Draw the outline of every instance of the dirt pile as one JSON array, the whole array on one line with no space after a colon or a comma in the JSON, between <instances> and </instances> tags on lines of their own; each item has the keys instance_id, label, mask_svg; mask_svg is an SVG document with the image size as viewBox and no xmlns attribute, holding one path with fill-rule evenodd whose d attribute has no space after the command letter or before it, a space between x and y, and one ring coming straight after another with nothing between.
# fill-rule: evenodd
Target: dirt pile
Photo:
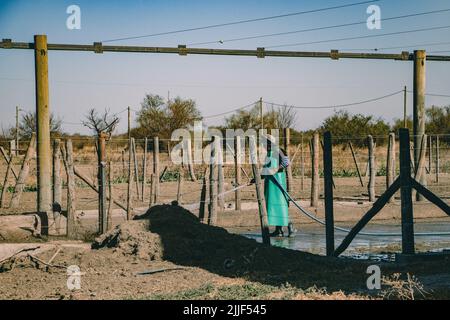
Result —
<instances>
[{"instance_id":1,"label":"dirt pile","mask_svg":"<svg viewBox=\"0 0 450 320\"><path fill-rule=\"evenodd\" d=\"M165 260L181 265L197 266L222 273L239 273L251 270L276 270L283 264L291 265L295 261L301 261L303 266L307 265L316 266L317 260L315 256L305 253L285 249L264 246L254 240L230 233L223 228L211 226L200 223L197 217L186 209L176 205L160 205L152 208L146 213L120 225L105 235L96 239L92 246L93 249L108 248L115 248L127 255L136 255L142 258L157 260ZM318 258L322 264L323 259Z\"/></svg>"},{"instance_id":2,"label":"dirt pile","mask_svg":"<svg viewBox=\"0 0 450 320\"><path fill-rule=\"evenodd\" d=\"M149 220L133 220L120 224L112 230L97 238L95 240L92 245L92 249L109 248L116 248L116 251L123 253L125 255L134 255L143 259L158 260L162 260L162 246L160 237L157 234L149 232L148 228L149 224Z\"/></svg>"}]
</instances>

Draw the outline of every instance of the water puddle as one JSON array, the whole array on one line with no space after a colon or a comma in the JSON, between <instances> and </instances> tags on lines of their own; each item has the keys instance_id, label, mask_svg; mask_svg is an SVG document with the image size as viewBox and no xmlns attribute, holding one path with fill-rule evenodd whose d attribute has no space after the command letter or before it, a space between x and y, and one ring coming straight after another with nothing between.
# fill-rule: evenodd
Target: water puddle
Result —
<instances>
[{"instance_id":1,"label":"water puddle","mask_svg":"<svg viewBox=\"0 0 450 320\"><path fill-rule=\"evenodd\" d=\"M353 241L345 252L341 256L344 258L379 261L395 261L395 253L401 252L401 236L368 236L358 235ZM309 225L301 227L292 237L275 238L271 238L271 244L275 246L317 254L322 255L326 255L325 238L325 230L323 226ZM428 236L416 236L415 243L417 252L435 252L450 249L450 236L434 235ZM421 222L415 224L415 232L427 233L446 232L450 232L450 221L448 222ZM367 232L390 233L401 233L400 226L396 225L376 224L370 224L363 230ZM254 239L260 243L262 240L260 233L256 232L240 233L244 236ZM335 236L336 247L340 244L346 235L344 232L336 231ZM348 228L352 226L339 226Z\"/></svg>"}]
</instances>

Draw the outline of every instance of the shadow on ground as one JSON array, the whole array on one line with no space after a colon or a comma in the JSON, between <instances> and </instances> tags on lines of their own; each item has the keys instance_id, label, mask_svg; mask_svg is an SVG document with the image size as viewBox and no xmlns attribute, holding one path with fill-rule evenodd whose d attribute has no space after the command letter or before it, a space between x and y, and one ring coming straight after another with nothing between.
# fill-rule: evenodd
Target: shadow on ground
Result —
<instances>
[{"instance_id":1,"label":"shadow on ground","mask_svg":"<svg viewBox=\"0 0 450 320\"><path fill-rule=\"evenodd\" d=\"M318 256L307 253L276 247L267 246L242 236L228 233L225 229L200 223L198 218L192 213L177 205L160 205L152 207L147 213L135 218L139 220L148 219L150 232L158 235L162 246L162 258L178 265L198 267L223 276L232 277L242 277L248 280L275 286L289 284L298 288L304 289L314 286L325 288L329 291L343 290L345 292L353 292L365 289L367 277L366 271L368 263L363 262Z\"/></svg>"}]
</instances>

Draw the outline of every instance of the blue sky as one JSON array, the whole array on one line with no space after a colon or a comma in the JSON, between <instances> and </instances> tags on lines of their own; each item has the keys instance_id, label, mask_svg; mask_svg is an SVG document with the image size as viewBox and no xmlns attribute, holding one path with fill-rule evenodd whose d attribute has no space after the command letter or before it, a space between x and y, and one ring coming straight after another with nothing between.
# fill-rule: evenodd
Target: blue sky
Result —
<instances>
[{"instance_id":1,"label":"blue sky","mask_svg":"<svg viewBox=\"0 0 450 320\"><path fill-rule=\"evenodd\" d=\"M231 110L257 100L262 96L264 100L301 106L315 106L340 104L382 96L402 89L405 84L412 89L412 62L361 60L346 60L278 58L259 59L252 57L197 56L107 53L99 55L91 52L59 52L51 51L49 55L50 105L53 112L65 122L64 129L69 132L88 132L79 123L89 108L108 109L118 113L129 105L136 110L146 93L176 96L195 99L204 116ZM308 10L357 2L362 0L330 1L270 1L266 0L190 1L112 1L0 0L0 37L31 43L34 34L47 34L49 43L76 43L89 44L96 41L161 32ZM116 44L158 46L170 46L310 28L367 20L367 4L348 8L251 23L170 35L114 42ZM0 125L5 128L14 123L14 109L17 104L26 110L34 110L34 63L32 50L0 50L0 94L2 101L0 108ZM205 45L211 47L252 49L284 44L384 33L423 28L450 25L450 11L432 15L382 22L382 30L369 30L363 25L219 44ZM278 48L281 50L328 51L332 49L359 49L432 43L450 41L449 29L385 37ZM449 0L385 0L378 2L383 18L420 12L450 8ZM372 114L391 121L402 116L402 96L398 95L381 101L347 109L355 113ZM427 92L449 94L450 63L429 62L427 66ZM300 110L296 127L303 130L315 127L334 110ZM81 30L67 30L66 25L66 8L73 3L81 7ZM416 48L431 51L450 50L450 45L422 46ZM449 98L427 97L427 104L450 104ZM122 113L121 132L126 128L126 115ZM220 124L223 118L208 121L208 124ZM385 52L401 52L400 48ZM409 113L412 107L409 95Z\"/></svg>"}]
</instances>

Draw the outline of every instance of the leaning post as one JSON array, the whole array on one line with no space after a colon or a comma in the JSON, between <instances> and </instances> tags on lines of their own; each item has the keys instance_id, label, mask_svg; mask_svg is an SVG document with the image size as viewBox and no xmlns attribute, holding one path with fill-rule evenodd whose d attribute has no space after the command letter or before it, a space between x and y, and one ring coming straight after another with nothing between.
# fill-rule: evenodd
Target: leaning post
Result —
<instances>
[{"instance_id":1,"label":"leaning post","mask_svg":"<svg viewBox=\"0 0 450 320\"><path fill-rule=\"evenodd\" d=\"M249 136L249 147L251 163L255 182L258 205L260 219L261 229L263 244L270 245L270 237L269 233L267 212L265 204L264 192L262 191L261 174L258 166L257 149L256 140L255 136Z\"/></svg>"}]
</instances>

